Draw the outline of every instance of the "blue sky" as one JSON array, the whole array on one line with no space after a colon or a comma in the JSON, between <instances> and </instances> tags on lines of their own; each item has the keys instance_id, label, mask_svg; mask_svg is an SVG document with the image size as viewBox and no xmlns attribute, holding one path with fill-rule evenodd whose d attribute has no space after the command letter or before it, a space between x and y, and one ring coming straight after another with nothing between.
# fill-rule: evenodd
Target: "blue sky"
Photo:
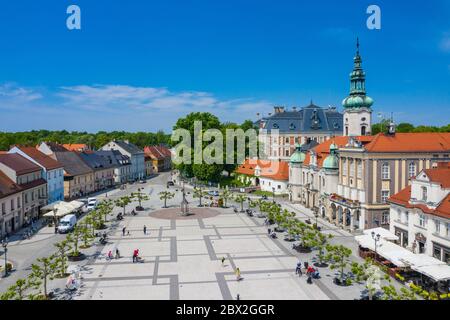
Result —
<instances>
[{"instance_id":1,"label":"blue sky","mask_svg":"<svg viewBox=\"0 0 450 320\"><path fill-rule=\"evenodd\" d=\"M374 112L394 113L396 120L422 124L444 125L450 122L450 1L443 0L381 1L348 0L344 1L325 0L319 1L213 0L175 1L49 0L31 1L4 1L0 6L0 132L39 129L152 131L171 128L178 117L193 111L211 111L225 121L239 121L256 117L256 112L269 113L273 105L306 106L312 98L317 105L341 107L341 101L348 94L356 37L360 37L364 68L367 74L367 92L375 101ZM66 8L72 4L80 5L82 15L82 30L69 31L66 27ZM371 31L366 28L366 9L371 4L380 5L382 12L382 29Z\"/></svg>"}]
</instances>

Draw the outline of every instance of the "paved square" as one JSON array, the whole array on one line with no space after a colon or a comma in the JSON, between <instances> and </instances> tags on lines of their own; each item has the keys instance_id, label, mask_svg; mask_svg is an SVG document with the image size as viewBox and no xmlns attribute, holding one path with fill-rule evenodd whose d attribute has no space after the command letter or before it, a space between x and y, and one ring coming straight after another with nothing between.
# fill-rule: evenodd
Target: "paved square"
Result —
<instances>
[{"instance_id":1,"label":"paved square","mask_svg":"<svg viewBox=\"0 0 450 320\"><path fill-rule=\"evenodd\" d=\"M317 299L328 300L330 296L316 284L307 285L305 277L299 278L294 272L297 258L285 247L267 236L267 229L262 226L262 220L248 217L244 214L235 214L232 209L217 209L220 214L208 218L172 219L164 219L164 211L156 218L147 212L135 217L128 217L119 223L110 234L109 242L94 259L84 267L82 272L83 286L75 299L188 299L211 300L235 299L238 294L245 300L266 299L270 300L297 299L302 300ZM132 263L131 255L134 249L139 249L143 263ZM120 251L122 258L109 261L106 257L110 250L114 253L117 247ZM237 268L241 270L242 280L237 282L235 273ZM121 235L124 225L131 235ZM143 233L143 225L147 226L148 234ZM225 258L225 262L222 266L221 258Z\"/></svg>"}]
</instances>

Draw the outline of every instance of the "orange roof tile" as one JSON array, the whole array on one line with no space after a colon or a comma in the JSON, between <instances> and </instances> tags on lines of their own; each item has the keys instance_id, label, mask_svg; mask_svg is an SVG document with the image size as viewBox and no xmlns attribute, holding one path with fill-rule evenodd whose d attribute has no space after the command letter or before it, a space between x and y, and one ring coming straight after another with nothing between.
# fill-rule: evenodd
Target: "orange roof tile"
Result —
<instances>
[{"instance_id":1,"label":"orange roof tile","mask_svg":"<svg viewBox=\"0 0 450 320\"><path fill-rule=\"evenodd\" d=\"M450 188L450 163L449 161L447 165L448 167L446 168L442 166L437 168L423 170L432 182L439 183L442 187L443 188Z\"/></svg>"},{"instance_id":2,"label":"orange roof tile","mask_svg":"<svg viewBox=\"0 0 450 320\"><path fill-rule=\"evenodd\" d=\"M247 175L255 175L255 171L256 167L259 167L261 171L259 176L271 179L276 180L284 181L289 179L289 163L282 161L273 161L263 160L247 159L244 163L237 168L235 172L240 174Z\"/></svg>"},{"instance_id":3,"label":"orange roof tile","mask_svg":"<svg viewBox=\"0 0 450 320\"><path fill-rule=\"evenodd\" d=\"M62 146L66 149L70 151L82 151L87 150L90 148L85 144L63 144Z\"/></svg>"},{"instance_id":4,"label":"orange roof tile","mask_svg":"<svg viewBox=\"0 0 450 320\"><path fill-rule=\"evenodd\" d=\"M450 152L450 133L397 133L393 136L380 133L369 143L365 147L367 151L372 152Z\"/></svg>"}]
</instances>

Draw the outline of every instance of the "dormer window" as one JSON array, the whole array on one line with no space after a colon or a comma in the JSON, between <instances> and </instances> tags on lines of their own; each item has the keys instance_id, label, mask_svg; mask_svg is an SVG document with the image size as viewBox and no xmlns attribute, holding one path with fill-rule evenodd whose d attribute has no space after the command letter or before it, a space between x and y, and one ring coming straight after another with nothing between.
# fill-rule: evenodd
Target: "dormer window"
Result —
<instances>
[{"instance_id":1,"label":"dormer window","mask_svg":"<svg viewBox=\"0 0 450 320\"><path fill-rule=\"evenodd\" d=\"M426 187L422 187L422 200L423 202L427 202L427 192L428 194L427 189Z\"/></svg>"},{"instance_id":2,"label":"dormer window","mask_svg":"<svg viewBox=\"0 0 450 320\"><path fill-rule=\"evenodd\" d=\"M291 129L289 130L295 130L296 128L296 126L292 123L291 123L289 128Z\"/></svg>"},{"instance_id":3,"label":"dormer window","mask_svg":"<svg viewBox=\"0 0 450 320\"><path fill-rule=\"evenodd\" d=\"M279 129L279 125L275 123L274 125L273 123L273 128L275 129Z\"/></svg>"}]
</instances>

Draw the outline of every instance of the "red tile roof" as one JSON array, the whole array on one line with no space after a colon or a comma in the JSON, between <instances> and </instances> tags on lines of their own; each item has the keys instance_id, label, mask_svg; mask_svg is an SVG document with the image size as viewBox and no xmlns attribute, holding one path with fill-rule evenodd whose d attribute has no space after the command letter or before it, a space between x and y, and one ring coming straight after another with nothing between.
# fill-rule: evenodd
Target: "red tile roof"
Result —
<instances>
[{"instance_id":1,"label":"red tile roof","mask_svg":"<svg viewBox=\"0 0 450 320\"><path fill-rule=\"evenodd\" d=\"M144 149L144 153L151 157L153 159L157 160L161 160L172 157L171 156L171 151L166 147L161 145L159 146L146 146Z\"/></svg>"},{"instance_id":2,"label":"red tile roof","mask_svg":"<svg viewBox=\"0 0 450 320\"><path fill-rule=\"evenodd\" d=\"M237 168L235 172L239 174L254 176L257 165L261 169L260 176L262 177L269 178L275 180L284 181L289 179L289 163L282 161L267 161L263 160L247 159L244 163Z\"/></svg>"},{"instance_id":3,"label":"red tile roof","mask_svg":"<svg viewBox=\"0 0 450 320\"><path fill-rule=\"evenodd\" d=\"M388 135L381 133L376 135L372 141L365 146L366 150L370 152L409 152L407 153L416 152L450 152L450 133L397 133L394 135Z\"/></svg>"},{"instance_id":4,"label":"red tile roof","mask_svg":"<svg viewBox=\"0 0 450 320\"><path fill-rule=\"evenodd\" d=\"M18 148L23 152L33 159L48 170L58 169L59 168L63 168L63 165L49 156L32 147L16 147Z\"/></svg>"},{"instance_id":5,"label":"red tile roof","mask_svg":"<svg viewBox=\"0 0 450 320\"><path fill-rule=\"evenodd\" d=\"M425 173L432 182L439 183L442 187L443 188L450 188L450 162L446 163L446 167L441 164L438 168L424 170Z\"/></svg>"},{"instance_id":6,"label":"red tile roof","mask_svg":"<svg viewBox=\"0 0 450 320\"><path fill-rule=\"evenodd\" d=\"M402 190L398 193L390 197L389 202L400 205L406 208L416 208L421 210L425 213L435 215L441 217L450 219L450 193L446 196L436 208L437 209L429 208L427 205L419 203L413 204L410 203L411 195L411 185ZM447 164L447 169L441 164L439 168L434 169L430 169L424 170L427 175L431 181L441 183L442 188L446 189L450 188L450 164Z\"/></svg>"},{"instance_id":7,"label":"red tile roof","mask_svg":"<svg viewBox=\"0 0 450 320\"><path fill-rule=\"evenodd\" d=\"M339 136L330 139L318 145L311 150L317 154L317 163L318 167L322 167L324 161L330 154L330 146L334 143L339 148L343 148L348 144L350 137L344 136ZM370 142L374 139L374 136L360 136L358 137L354 137L364 145ZM305 160L303 165L309 165L311 160L310 153L307 151Z\"/></svg>"},{"instance_id":8,"label":"red tile roof","mask_svg":"<svg viewBox=\"0 0 450 320\"><path fill-rule=\"evenodd\" d=\"M41 167L40 167L29 160L18 154L0 154L0 163L1 163L15 171L16 171L17 175L21 175L39 171L41 170Z\"/></svg>"},{"instance_id":9,"label":"red tile roof","mask_svg":"<svg viewBox=\"0 0 450 320\"><path fill-rule=\"evenodd\" d=\"M82 151L89 150L89 147L85 144L63 144L62 146L66 149L70 151Z\"/></svg>"},{"instance_id":10,"label":"red tile roof","mask_svg":"<svg viewBox=\"0 0 450 320\"><path fill-rule=\"evenodd\" d=\"M288 162L280 161L271 161L270 164L266 163L266 166L262 166L261 169L261 177L263 177L275 180L281 181L285 181L289 180L289 164Z\"/></svg>"}]
</instances>

